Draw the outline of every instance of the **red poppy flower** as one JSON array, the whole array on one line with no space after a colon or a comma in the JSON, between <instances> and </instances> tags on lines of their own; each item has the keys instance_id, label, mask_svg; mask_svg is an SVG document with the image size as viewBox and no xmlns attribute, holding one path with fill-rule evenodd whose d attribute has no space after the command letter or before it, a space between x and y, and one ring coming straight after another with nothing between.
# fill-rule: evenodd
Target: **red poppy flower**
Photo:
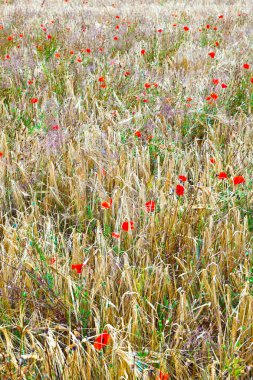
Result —
<instances>
[{"instance_id":1,"label":"red poppy flower","mask_svg":"<svg viewBox=\"0 0 253 380\"><path fill-rule=\"evenodd\" d=\"M212 79L213 84L218 85L219 81L219 79L217 78L213 78L215 79Z\"/></svg>"},{"instance_id":2,"label":"red poppy flower","mask_svg":"<svg viewBox=\"0 0 253 380\"><path fill-rule=\"evenodd\" d=\"M38 99L37 98L33 98L29 101L33 104L34 104L38 102Z\"/></svg>"},{"instance_id":3,"label":"red poppy flower","mask_svg":"<svg viewBox=\"0 0 253 380\"><path fill-rule=\"evenodd\" d=\"M185 26L184 25L184 30L187 31L189 31L189 27Z\"/></svg>"},{"instance_id":4,"label":"red poppy flower","mask_svg":"<svg viewBox=\"0 0 253 380\"><path fill-rule=\"evenodd\" d=\"M157 83L153 83L154 87L158 88L159 85Z\"/></svg>"},{"instance_id":5,"label":"red poppy flower","mask_svg":"<svg viewBox=\"0 0 253 380\"><path fill-rule=\"evenodd\" d=\"M111 336L107 333L106 329L104 332L103 330L103 333L96 338L94 344L95 349L100 350L108 344L110 337Z\"/></svg>"},{"instance_id":6,"label":"red poppy flower","mask_svg":"<svg viewBox=\"0 0 253 380\"><path fill-rule=\"evenodd\" d=\"M56 262L56 258L50 258L50 264L52 265Z\"/></svg>"},{"instance_id":7,"label":"red poppy flower","mask_svg":"<svg viewBox=\"0 0 253 380\"><path fill-rule=\"evenodd\" d=\"M176 24L174 24L171 26L175 27L178 25Z\"/></svg>"},{"instance_id":8,"label":"red poppy flower","mask_svg":"<svg viewBox=\"0 0 253 380\"><path fill-rule=\"evenodd\" d=\"M227 88L227 85L224 83L222 83L221 86L223 89Z\"/></svg>"},{"instance_id":9,"label":"red poppy flower","mask_svg":"<svg viewBox=\"0 0 253 380\"><path fill-rule=\"evenodd\" d=\"M73 55L74 53L75 52L71 50L70 53L70 55Z\"/></svg>"},{"instance_id":10,"label":"red poppy flower","mask_svg":"<svg viewBox=\"0 0 253 380\"><path fill-rule=\"evenodd\" d=\"M4 152L0 151L0 158L3 157L3 153Z\"/></svg>"},{"instance_id":11,"label":"red poppy flower","mask_svg":"<svg viewBox=\"0 0 253 380\"><path fill-rule=\"evenodd\" d=\"M225 16L221 15L220 14L219 19L221 19Z\"/></svg>"},{"instance_id":12,"label":"red poppy flower","mask_svg":"<svg viewBox=\"0 0 253 380\"><path fill-rule=\"evenodd\" d=\"M169 374L165 374L160 371L159 372L159 377L156 377L156 380L169 380L170 377Z\"/></svg>"},{"instance_id":13,"label":"red poppy flower","mask_svg":"<svg viewBox=\"0 0 253 380\"><path fill-rule=\"evenodd\" d=\"M123 74L126 76L130 76L130 72L128 71L127 71Z\"/></svg>"},{"instance_id":14,"label":"red poppy flower","mask_svg":"<svg viewBox=\"0 0 253 380\"><path fill-rule=\"evenodd\" d=\"M227 179L228 177L226 173L224 172L220 172L218 176L219 179Z\"/></svg>"},{"instance_id":15,"label":"red poppy flower","mask_svg":"<svg viewBox=\"0 0 253 380\"><path fill-rule=\"evenodd\" d=\"M120 236L120 234L115 232L113 232L112 235L112 237L117 238L121 237Z\"/></svg>"},{"instance_id":16,"label":"red poppy flower","mask_svg":"<svg viewBox=\"0 0 253 380\"><path fill-rule=\"evenodd\" d=\"M28 80L27 84L28 83L30 85L34 84L33 83L33 80Z\"/></svg>"},{"instance_id":17,"label":"red poppy flower","mask_svg":"<svg viewBox=\"0 0 253 380\"><path fill-rule=\"evenodd\" d=\"M134 222L132 221L128 222L127 221L123 222L121 227L122 229L123 230L127 232L127 231L135 229L134 228Z\"/></svg>"},{"instance_id":18,"label":"red poppy flower","mask_svg":"<svg viewBox=\"0 0 253 380\"><path fill-rule=\"evenodd\" d=\"M158 29L158 30L156 31L160 33L164 31L162 29Z\"/></svg>"},{"instance_id":19,"label":"red poppy flower","mask_svg":"<svg viewBox=\"0 0 253 380\"><path fill-rule=\"evenodd\" d=\"M111 203L107 202L108 201L104 201L101 203L101 207L104 209L109 209L111 207Z\"/></svg>"},{"instance_id":20,"label":"red poppy flower","mask_svg":"<svg viewBox=\"0 0 253 380\"><path fill-rule=\"evenodd\" d=\"M210 52L208 55L212 58L216 57L215 56L215 52Z\"/></svg>"},{"instance_id":21,"label":"red poppy flower","mask_svg":"<svg viewBox=\"0 0 253 380\"><path fill-rule=\"evenodd\" d=\"M82 268L86 265L82 263L83 264L72 264L71 266L72 270L77 270L75 271L79 274L82 272Z\"/></svg>"},{"instance_id":22,"label":"red poppy flower","mask_svg":"<svg viewBox=\"0 0 253 380\"><path fill-rule=\"evenodd\" d=\"M210 100L212 98L209 96L205 98L207 99L205 100Z\"/></svg>"},{"instance_id":23,"label":"red poppy flower","mask_svg":"<svg viewBox=\"0 0 253 380\"><path fill-rule=\"evenodd\" d=\"M143 99L143 102L146 103L148 102L148 99Z\"/></svg>"},{"instance_id":24,"label":"red poppy flower","mask_svg":"<svg viewBox=\"0 0 253 380\"><path fill-rule=\"evenodd\" d=\"M219 46L219 42L217 40L215 43L215 46L219 47L217 46Z\"/></svg>"},{"instance_id":25,"label":"red poppy flower","mask_svg":"<svg viewBox=\"0 0 253 380\"><path fill-rule=\"evenodd\" d=\"M149 201L145 203L146 211L149 212L153 212L155 209L155 201L149 200L151 201Z\"/></svg>"},{"instance_id":26,"label":"red poppy flower","mask_svg":"<svg viewBox=\"0 0 253 380\"><path fill-rule=\"evenodd\" d=\"M59 130L59 125L55 124L57 125L53 125L51 129L55 131L58 130Z\"/></svg>"},{"instance_id":27,"label":"red poppy flower","mask_svg":"<svg viewBox=\"0 0 253 380\"><path fill-rule=\"evenodd\" d=\"M118 37L116 36L115 35L113 39L115 40L118 40Z\"/></svg>"},{"instance_id":28,"label":"red poppy flower","mask_svg":"<svg viewBox=\"0 0 253 380\"><path fill-rule=\"evenodd\" d=\"M60 58L60 53L55 53L55 56L56 58Z\"/></svg>"},{"instance_id":29,"label":"red poppy flower","mask_svg":"<svg viewBox=\"0 0 253 380\"><path fill-rule=\"evenodd\" d=\"M120 27L119 25L116 25L115 28L116 29L118 30Z\"/></svg>"},{"instance_id":30,"label":"red poppy flower","mask_svg":"<svg viewBox=\"0 0 253 380\"><path fill-rule=\"evenodd\" d=\"M214 27L213 30L217 31L217 27ZM215 46L220 46L218 45L217 45Z\"/></svg>"},{"instance_id":31,"label":"red poppy flower","mask_svg":"<svg viewBox=\"0 0 253 380\"><path fill-rule=\"evenodd\" d=\"M86 51L86 53L91 53L91 49L89 48L87 48Z\"/></svg>"},{"instance_id":32,"label":"red poppy flower","mask_svg":"<svg viewBox=\"0 0 253 380\"><path fill-rule=\"evenodd\" d=\"M137 131L133 134L137 137L140 138L141 136L141 132L139 131Z\"/></svg>"},{"instance_id":33,"label":"red poppy flower","mask_svg":"<svg viewBox=\"0 0 253 380\"><path fill-rule=\"evenodd\" d=\"M48 35L47 38L50 39L53 37L50 35Z\"/></svg>"},{"instance_id":34,"label":"red poppy flower","mask_svg":"<svg viewBox=\"0 0 253 380\"><path fill-rule=\"evenodd\" d=\"M186 99L187 102L191 102L193 99L189 97Z\"/></svg>"},{"instance_id":35,"label":"red poppy flower","mask_svg":"<svg viewBox=\"0 0 253 380\"><path fill-rule=\"evenodd\" d=\"M106 88L106 84L101 84L100 88L101 87L102 88Z\"/></svg>"},{"instance_id":36,"label":"red poppy flower","mask_svg":"<svg viewBox=\"0 0 253 380\"><path fill-rule=\"evenodd\" d=\"M183 175L179 175L179 177L178 177L180 181L184 182L187 181L187 177Z\"/></svg>"},{"instance_id":37,"label":"red poppy flower","mask_svg":"<svg viewBox=\"0 0 253 380\"><path fill-rule=\"evenodd\" d=\"M147 89L151 87L151 84L147 83L145 83L144 87Z\"/></svg>"},{"instance_id":38,"label":"red poppy flower","mask_svg":"<svg viewBox=\"0 0 253 380\"><path fill-rule=\"evenodd\" d=\"M105 76L104 78L103 76L99 78L99 82L104 82L105 80Z\"/></svg>"},{"instance_id":39,"label":"red poppy flower","mask_svg":"<svg viewBox=\"0 0 253 380\"><path fill-rule=\"evenodd\" d=\"M253 77L251 78L250 79L251 83L253 83Z\"/></svg>"},{"instance_id":40,"label":"red poppy flower","mask_svg":"<svg viewBox=\"0 0 253 380\"><path fill-rule=\"evenodd\" d=\"M207 27L205 28L210 29L210 25L209 24L205 26Z\"/></svg>"},{"instance_id":41,"label":"red poppy flower","mask_svg":"<svg viewBox=\"0 0 253 380\"><path fill-rule=\"evenodd\" d=\"M6 59L10 59L10 55L6 55L5 57Z\"/></svg>"},{"instance_id":42,"label":"red poppy flower","mask_svg":"<svg viewBox=\"0 0 253 380\"><path fill-rule=\"evenodd\" d=\"M77 62L81 63L82 61L81 57L78 57L77 60Z\"/></svg>"},{"instance_id":43,"label":"red poppy flower","mask_svg":"<svg viewBox=\"0 0 253 380\"><path fill-rule=\"evenodd\" d=\"M215 93L211 93L210 95L213 100L214 98L214 100L218 99L218 95Z\"/></svg>"},{"instance_id":44,"label":"red poppy flower","mask_svg":"<svg viewBox=\"0 0 253 380\"><path fill-rule=\"evenodd\" d=\"M146 52L146 50L144 49L141 50L141 55L144 55Z\"/></svg>"},{"instance_id":45,"label":"red poppy flower","mask_svg":"<svg viewBox=\"0 0 253 380\"><path fill-rule=\"evenodd\" d=\"M115 18L118 19L121 17L117 15L116 14Z\"/></svg>"},{"instance_id":46,"label":"red poppy flower","mask_svg":"<svg viewBox=\"0 0 253 380\"><path fill-rule=\"evenodd\" d=\"M210 158L210 162L213 164L217 163L216 162L215 158Z\"/></svg>"},{"instance_id":47,"label":"red poppy flower","mask_svg":"<svg viewBox=\"0 0 253 380\"><path fill-rule=\"evenodd\" d=\"M101 203L101 207L105 209L109 209L111 207L112 203L112 199L111 197L109 202L104 201Z\"/></svg>"},{"instance_id":48,"label":"red poppy flower","mask_svg":"<svg viewBox=\"0 0 253 380\"><path fill-rule=\"evenodd\" d=\"M185 189L184 188L182 185L177 185L176 188L176 194L179 196L183 196L184 194Z\"/></svg>"},{"instance_id":49,"label":"red poppy flower","mask_svg":"<svg viewBox=\"0 0 253 380\"><path fill-rule=\"evenodd\" d=\"M235 186L236 185L240 184L245 183L245 180L243 176L237 176L233 178L233 182Z\"/></svg>"},{"instance_id":50,"label":"red poppy flower","mask_svg":"<svg viewBox=\"0 0 253 380\"><path fill-rule=\"evenodd\" d=\"M250 67L251 66L247 63L243 64L243 66L244 69L249 69Z\"/></svg>"}]
</instances>

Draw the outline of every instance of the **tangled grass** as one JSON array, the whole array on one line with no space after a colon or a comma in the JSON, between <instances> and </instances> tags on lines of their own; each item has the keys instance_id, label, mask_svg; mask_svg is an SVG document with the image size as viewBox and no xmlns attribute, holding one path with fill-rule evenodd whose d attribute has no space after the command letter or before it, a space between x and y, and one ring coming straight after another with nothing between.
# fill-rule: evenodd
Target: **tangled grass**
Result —
<instances>
[{"instance_id":1,"label":"tangled grass","mask_svg":"<svg viewBox=\"0 0 253 380\"><path fill-rule=\"evenodd\" d=\"M1 246L0 269L0 380L33 379L82 380L157 379L195 380L253 379L253 254L252 250L253 214L253 150L252 92L253 86L253 42L251 1L207 2L203 0L187 2L155 1L126 1L113 4L107 1L14 1L1 2L0 39L1 76L0 101L0 183L1 189L0 224ZM99 350L93 344L104 330L110 335L109 343Z\"/></svg>"}]
</instances>

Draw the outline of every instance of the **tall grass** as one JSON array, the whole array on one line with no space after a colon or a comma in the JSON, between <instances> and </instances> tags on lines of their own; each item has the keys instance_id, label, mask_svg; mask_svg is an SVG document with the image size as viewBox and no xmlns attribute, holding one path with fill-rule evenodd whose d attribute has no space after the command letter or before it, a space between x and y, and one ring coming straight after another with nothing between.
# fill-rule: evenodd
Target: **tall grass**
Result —
<instances>
[{"instance_id":1,"label":"tall grass","mask_svg":"<svg viewBox=\"0 0 253 380\"><path fill-rule=\"evenodd\" d=\"M1 3L0 38L1 75L0 102L0 227L1 241L0 270L0 379L115 380L123 379L232 380L253 378L253 254L252 250L253 212L252 174L253 170L252 76L252 14L250 1L232 3L196 1L190 3L165 1L83 2L77 0L32 2L15 0ZM105 330L110 334L109 343L100 351L94 347L95 339ZM122 230L122 223L131 221L134 229ZM242 175L245 183L235 184L234 178ZM145 206L148 201L154 201L154 211ZM184 194L179 196L177 185L183 186ZM76 264L84 264L79 273ZM228 178L218 178L223 171ZM213 50L215 58L208 56Z\"/></svg>"}]
</instances>

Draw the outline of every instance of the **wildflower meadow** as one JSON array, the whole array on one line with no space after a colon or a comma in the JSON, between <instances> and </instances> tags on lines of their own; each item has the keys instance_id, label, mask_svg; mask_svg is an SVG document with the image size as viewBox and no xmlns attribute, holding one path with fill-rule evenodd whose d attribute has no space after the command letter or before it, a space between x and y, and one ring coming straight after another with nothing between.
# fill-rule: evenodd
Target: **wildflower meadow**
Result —
<instances>
[{"instance_id":1,"label":"wildflower meadow","mask_svg":"<svg viewBox=\"0 0 253 380\"><path fill-rule=\"evenodd\" d=\"M253 17L253 0L153 0L0 0L0 380L253 380Z\"/></svg>"}]
</instances>

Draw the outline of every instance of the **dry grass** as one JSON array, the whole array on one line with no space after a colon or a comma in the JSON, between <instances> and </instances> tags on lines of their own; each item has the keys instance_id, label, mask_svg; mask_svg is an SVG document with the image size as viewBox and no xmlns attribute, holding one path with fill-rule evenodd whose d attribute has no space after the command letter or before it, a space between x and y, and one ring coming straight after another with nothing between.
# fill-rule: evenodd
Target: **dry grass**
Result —
<instances>
[{"instance_id":1,"label":"dry grass","mask_svg":"<svg viewBox=\"0 0 253 380\"><path fill-rule=\"evenodd\" d=\"M252 73L252 1L215 2L193 1L127 1L117 3L94 1L14 1L0 4L0 53L1 63L0 114L1 128L0 143L1 247L0 270L0 380L33 379L84 380L162 379L161 372L177 380L253 379L253 254L252 250L253 212L252 174L253 170ZM93 347L94 339L105 329L111 337L108 345L100 352ZM187 177L184 196L178 196L175 191L181 174ZM134 229L128 232L120 230L123 221L134 221ZM155 200L155 212L147 212L145 202ZM244 176L245 184L233 185L235 176ZM79 275L71 265L86 263ZM111 199L110 209L102 209L101 202ZM216 175L225 171L228 178L222 181ZM218 99L205 100L212 93L218 94ZM211 82L213 78L220 78L218 87ZM114 231L121 235L118 239L111 236ZM145 89L145 83L158 84ZM31 98L38 98L38 103L31 104ZM207 54L216 51L214 60ZM242 68L245 63L251 64L249 69ZM44 24L47 30L43 31L39 24ZM105 82L98 81L103 75Z\"/></svg>"}]
</instances>

